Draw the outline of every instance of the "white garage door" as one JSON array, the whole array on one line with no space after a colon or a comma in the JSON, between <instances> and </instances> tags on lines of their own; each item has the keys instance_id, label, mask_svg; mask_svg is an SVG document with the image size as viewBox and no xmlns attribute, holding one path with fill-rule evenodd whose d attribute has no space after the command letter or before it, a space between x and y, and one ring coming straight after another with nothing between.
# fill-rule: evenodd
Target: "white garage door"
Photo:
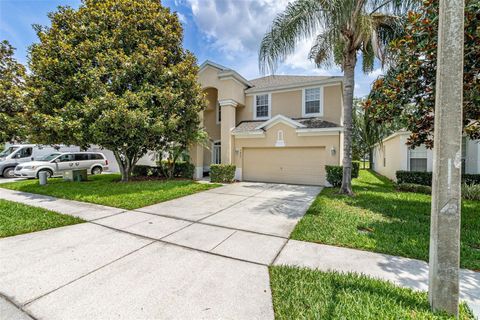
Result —
<instances>
[{"instance_id":1,"label":"white garage door","mask_svg":"<svg viewBox=\"0 0 480 320\"><path fill-rule=\"evenodd\" d=\"M243 180L248 181L283 183L313 185L324 185L325 181L325 148L246 148L243 152Z\"/></svg>"}]
</instances>

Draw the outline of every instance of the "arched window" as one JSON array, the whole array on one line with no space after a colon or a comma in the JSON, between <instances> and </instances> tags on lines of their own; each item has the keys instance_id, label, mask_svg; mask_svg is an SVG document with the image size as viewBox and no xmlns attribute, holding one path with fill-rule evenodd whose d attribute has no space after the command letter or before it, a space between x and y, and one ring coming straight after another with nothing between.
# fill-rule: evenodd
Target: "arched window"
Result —
<instances>
[{"instance_id":1,"label":"arched window","mask_svg":"<svg viewBox=\"0 0 480 320\"><path fill-rule=\"evenodd\" d=\"M280 147L281 147L285 146L284 135L284 134L283 130L278 130L277 133L277 140L275 146Z\"/></svg>"}]
</instances>

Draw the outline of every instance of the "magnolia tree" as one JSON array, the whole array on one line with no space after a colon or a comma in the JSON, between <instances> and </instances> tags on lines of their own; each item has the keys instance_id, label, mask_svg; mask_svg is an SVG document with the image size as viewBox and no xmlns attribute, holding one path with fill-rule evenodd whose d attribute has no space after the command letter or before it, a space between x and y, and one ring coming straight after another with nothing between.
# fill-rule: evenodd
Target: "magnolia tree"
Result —
<instances>
[{"instance_id":1,"label":"magnolia tree","mask_svg":"<svg viewBox=\"0 0 480 320\"><path fill-rule=\"evenodd\" d=\"M401 121L412 134L409 139L409 144L416 146L425 143L429 148L433 147L434 116L438 33L438 0L426 0L419 12L410 12L406 21L405 34L402 38L393 41L388 48L393 65L385 75L376 80L365 106L376 121L383 124ZM463 124L465 133L473 139L480 139L480 48L480 1L467 0L465 10L464 64L463 105Z\"/></svg>"},{"instance_id":2,"label":"magnolia tree","mask_svg":"<svg viewBox=\"0 0 480 320\"><path fill-rule=\"evenodd\" d=\"M25 67L13 58L14 48L5 40L0 43L0 143L10 141L18 140L22 137L24 132L23 117L25 110Z\"/></svg>"},{"instance_id":3,"label":"magnolia tree","mask_svg":"<svg viewBox=\"0 0 480 320\"><path fill-rule=\"evenodd\" d=\"M164 141L175 141L179 136L183 139L177 142L185 148L199 133L199 112L205 108L204 96L196 80L198 68L194 56L182 48L182 28L178 18L156 0L84 0L78 11L68 7L59 7L57 12L49 14L51 27L35 26L40 42L30 48L30 67L32 74L29 80L33 109L30 118L33 133L32 137L39 142L74 144L84 147L93 144L112 150L120 166L123 181L127 181L137 160L149 150L163 149Z\"/></svg>"}]
</instances>

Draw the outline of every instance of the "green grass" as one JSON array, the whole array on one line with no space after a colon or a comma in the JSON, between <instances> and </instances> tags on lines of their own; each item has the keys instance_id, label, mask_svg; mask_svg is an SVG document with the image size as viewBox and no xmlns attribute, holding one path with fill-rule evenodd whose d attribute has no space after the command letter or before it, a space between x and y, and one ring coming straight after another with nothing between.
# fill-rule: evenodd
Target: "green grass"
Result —
<instances>
[{"instance_id":1,"label":"green grass","mask_svg":"<svg viewBox=\"0 0 480 320\"><path fill-rule=\"evenodd\" d=\"M303 218L298 224L290 236L294 239L353 248L419 259L427 261L429 246L430 211L431 199L430 195L396 191L391 181L385 178L366 170L361 170L359 178L353 180L353 186L356 197L349 197L338 195L338 189L330 188L325 188L316 199ZM462 204L461 251L461 267L480 271L480 201L470 201L464 200Z\"/></svg>"},{"instance_id":2,"label":"green grass","mask_svg":"<svg viewBox=\"0 0 480 320\"><path fill-rule=\"evenodd\" d=\"M165 180L133 181L126 183L119 182L120 176L115 174L103 175L89 176L89 181L83 182L66 182L61 179L50 179L47 186L39 186L37 180L27 180L4 184L0 187L10 189L39 194L48 195L60 198L75 200L121 208L128 209L134 209L173 199L188 195L213 188L219 185L206 184L202 184L189 180Z\"/></svg>"},{"instance_id":3,"label":"green grass","mask_svg":"<svg viewBox=\"0 0 480 320\"><path fill-rule=\"evenodd\" d=\"M327 272L290 267L279 266L270 268L270 278L275 316L276 320L305 319L415 319L453 319L443 314L433 313L430 309L426 293L398 287L388 282L372 279L362 275ZM463 303L460 307L460 320L474 319L467 306Z\"/></svg>"},{"instance_id":4,"label":"green grass","mask_svg":"<svg viewBox=\"0 0 480 320\"><path fill-rule=\"evenodd\" d=\"M0 238L53 228L85 222L82 219L66 215L61 214L43 209L0 199Z\"/></svg>"}]
</instances>

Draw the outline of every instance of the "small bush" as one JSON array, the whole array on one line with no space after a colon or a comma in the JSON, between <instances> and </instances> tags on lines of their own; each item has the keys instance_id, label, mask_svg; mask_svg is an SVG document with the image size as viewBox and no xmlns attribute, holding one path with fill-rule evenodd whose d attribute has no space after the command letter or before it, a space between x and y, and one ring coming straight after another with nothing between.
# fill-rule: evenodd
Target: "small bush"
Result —
<instances>
[{"instance_id":1,"label":"small bush","mask_svg":"<svg viewBox=\"0 0 480 320\"><path fill-rule=\"evenodd\" d=\"M210 174L211 182L228 183L230 183L234 181L236 167L235 165L225 164L211 164L210 169Z\"/></svg>"},{"instance_id":2,"label":"small bush","mask_svg":"<svg viewBox=\"0 0 480 320\"><path fill-rule=\"evenodd\" d=\"M415 184L420 185L431 186L432 182L432 172L425 172L409 171L405 171L401 170L396 172L397 183L400 184Z\"/></svg>"},{"instance_id":3,"label":"small bush","mask_svg":"<svg viewBox=\"0 0 480 320\"><path fill-rule=\"evenodd\" d=\"M177 177L191 179L193 178L195 167L192 163L188 162L180 162L175 164L174 176Z\"/></svg>"},{"instance_id":4,"label":"small bush","mask_svg":"<svg viewBox=\"0 0 480 320\"><path fill-rule=\"evenodd\" d=\"M358 178L359 174L360 166L360 161L352 161L352 178Z\"/></svg>"},{"instance_id":5,"label":"small bush","mask_svg":"<svg viewBox=\"0 0 480 320\"><path fill-rule=\"evenodd\" d=\"M337 187L341 186L342 182L343 174L343 168L342 166L338 166L326 165L325 168L326 170L327 180L333 187Z\"/></svg>"},{"instance_id":6,"label":"small bush","mask_svg":"<svg viewBox=\"0 0 480 320\"><path fill-rule=\"evenodd\" d=\"M397 189L398 191L411 192L427 194L431 194L432 188L429 186L417 184L407 183L400 183L402 184L397 184Z\"/></svg>"},{"instance_id":7,"label":"small bush","mask_svg":"<svg viewBox=\"0 0 480 320\"><path fill-rule=\"evenodd\" d=\"M471 200L475 200L480 201L480 184L468 184L464 183L463 185L462 183L462 198L464 199Z\"/></svg>"},{"instance_id":8,"label":"small bush","mask_svg":"<svg viewBox=\"0 0 480 320\"><path fill-rule=\"evenodd\" d=\"M463 174L462 177L462 182L469 185L480 185L480 174Z\"/></svg>"},{"instance_id":9,"label":"small bush","mask_svg":"<svg viewBox=\"0 0 480 320\"><path fill-rule=\"evenodd\" d=\"M136 165L132 171L132 175L134 176L141 177L147 177L151 176L156 177L161 176L159 169L160 168L155 167L139 165Z\"/></svg>"}]
</instances>

